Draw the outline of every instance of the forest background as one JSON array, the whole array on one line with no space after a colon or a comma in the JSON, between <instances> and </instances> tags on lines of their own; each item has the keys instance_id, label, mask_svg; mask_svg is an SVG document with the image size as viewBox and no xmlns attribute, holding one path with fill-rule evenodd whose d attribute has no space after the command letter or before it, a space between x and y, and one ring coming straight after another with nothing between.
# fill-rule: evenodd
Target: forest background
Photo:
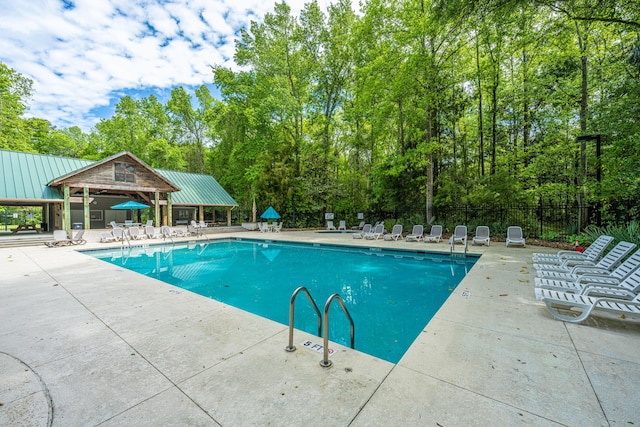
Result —
<instances>
[{"instance_id":1,"label":"forest background","mask_svg":"<svg viewBox=\"0 0 640 427\"><path fill-rule=\"evenodd\" d=\"M540 212L549 205L557 211L575 207L569 225L579 228L592 218L580 208L594 207L603 224L636 220L640 215L638 196L640 181L640 8L637 1L587 0L550 1L492 0L367 0L356 14L349 1L340 0L323 12L313 0L295 17L285 3L280 3L263 19L240 32L234 58L239 70L212 66L212 78L221 95L216 100L204 84L193 94L178 86L164 105L153 95L140 99L120 98L112 117L103 119L87 133L76 127L59 129L43 118L26 117L33 82L0 62L0 148L96 160L127 150L153 167L212 174L239 204L239 221L247 220L255 200L261 210L272 204L282 215L286 226L320 226L327 211L356 224L358 211L370 219L392 219L408 225L444 222L445 212L475 206L494 213L505 205ZM491 225L503 228L510 221L502 216Z\"/></svg>"}]
</instances>

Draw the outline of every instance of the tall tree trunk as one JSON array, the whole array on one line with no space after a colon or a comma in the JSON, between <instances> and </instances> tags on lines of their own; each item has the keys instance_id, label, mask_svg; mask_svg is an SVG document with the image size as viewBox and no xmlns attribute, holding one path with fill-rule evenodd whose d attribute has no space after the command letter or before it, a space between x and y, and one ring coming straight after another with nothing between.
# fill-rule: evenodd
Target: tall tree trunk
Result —
<instances>
[{"instance_id":1,"label":"tall tree trunk","mask_svg":"<svg viewBox=\"0 0 640 427\"><path fill-rule=\"evenodd\" d=\"M398 99L398 115L399 113L398 136L399 142L401 149L401 153L403 156L406 152L405 143L404 126L404 122L403 107L402 99Z\"/></svg>"},{"instance_id":2,"label":"tall tree trunk","mask_svg":"<svg viewBox=\"0 0 640 427\"><path fill-rule=\"evenodd\" d=\"M575 22L581 56L581 89L580 112L580 130L582 135L586 134L587 128L588 98L588 76L587 39L587 35L582 33L579 23ZM583 218L582 213L586 197L584 182L586 173L586 140L581 140L579 150L580 166L577 172L577 200L579 208L578 226L581 228L586 218Z\"/></svg>"},{"instance_id":3,"label":"tall tree trunk","mask_svg":"<svg viewBox=\"0 0 640 427\"><path fill-rule=\"evenodd\" d=\"M523 154L526 167L529 162L527 153L530 142L531 122L531 116L529 98L528 55L526 49L523 50L522 56L523 60L522 68L523 72L523 145Z\"/></svg>"},{"instance_id":4,"label":"tall tree trunk","mask_svg":"<svg viewBox=\"0 0 640 427\"><path fill-rule=\"evenodd\" d=\"M479 53L479 43L478 36L477 33L475 39L476 57L477 79L478 103L478 129L479 141L478 162L480 170L480 176L485 176L484 161L484 141L483 118L483 107L482 84L482 77Z\"/></svg>"},{"instance_id":5,"label":"tall tree trunk","mask_svg":"<svg viewBox=\"0 0 640 427\"><path fill-rule=\"evenodd\" d=\"M494 71L492 91L492 131L491 129L492 135L491 159L490 170L490 175L495 175L496 171L496 158L497 136L497 121L498 101L497 96L499 81L499 71L498 64L496 64L496 68Z\"/></svg>"}]
</instances>

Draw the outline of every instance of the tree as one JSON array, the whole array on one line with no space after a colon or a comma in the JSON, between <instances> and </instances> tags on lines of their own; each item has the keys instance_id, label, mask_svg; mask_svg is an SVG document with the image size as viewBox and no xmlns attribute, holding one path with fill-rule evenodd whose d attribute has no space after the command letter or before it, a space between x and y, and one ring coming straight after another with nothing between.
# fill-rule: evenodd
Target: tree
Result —
<instances>
[{"instance_id":1,"label":"tree","mask_svg":"<svg viewBox=\"0 0 640 427\"><path fill-rule=\"evenodd\" d=\"M214 104L214 100L209 90L205 85L201 85L195 92L195 96L198 103L196 109L192 104L192 98L182 86L172 90L171 97L167 103L167 109L171 119L176 143L182 145L186 148L183 152L188 172L205 173L205 147L211 145L210 130L211 118L210 114Z\"/></svg>"},{"instance_id":2,"label":"tree","mask_svg":"<svg viewBox=\"0 0 640 427\"><path fill-rule=\"evenodd\" d=\"M35 151L31 144L29 132L22 116L28 107L28 101L32 94L32 81L0 62L0 148L19 151Z\"/></svg>"}]
</instances>

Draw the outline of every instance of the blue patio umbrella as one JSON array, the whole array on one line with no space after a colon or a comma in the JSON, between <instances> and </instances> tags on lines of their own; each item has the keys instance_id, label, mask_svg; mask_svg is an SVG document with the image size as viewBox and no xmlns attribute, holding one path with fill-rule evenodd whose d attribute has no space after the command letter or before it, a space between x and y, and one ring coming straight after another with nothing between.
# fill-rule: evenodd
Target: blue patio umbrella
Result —
<instances>
[{"instance_id":1,"label":"blue patio umbrella","mask_svg":"<svg viewBox=\"0 0 640 427\"><path fill-rule=\"evenodd\" d=\"M145 209L149 209L149 206L135 201L130 200L125 202L111 206L111 209L118 210L131 210L132 214L132 219L133 217L133 211L136 210ZM140 212L138 212L138 220L140 220Z\"/></svg>"},{"instance_id":2,"label":"blue patio umbrella","mask_svg":"<svg viewBox=\"0 0 640 427\"><path fill-rule=\"evenodd\" d=\"M150 207L149 206L138 202L129 200L129 201L124 202L116 205L111 206L111 209L122 210L144 209L148 209Z\"/></svg>"},{"instance_id":3,"label":"blue patio umbrella","mask_svg":"<svg viewBox=\"0 0 640 427\"><path fill-rule=\"evenodd\" d=\"M281 218L281 217L275 209L271 206L269 206L269 207L261 216L261 218L266 219L277 219Z\"/></svg>"}]
</instances>

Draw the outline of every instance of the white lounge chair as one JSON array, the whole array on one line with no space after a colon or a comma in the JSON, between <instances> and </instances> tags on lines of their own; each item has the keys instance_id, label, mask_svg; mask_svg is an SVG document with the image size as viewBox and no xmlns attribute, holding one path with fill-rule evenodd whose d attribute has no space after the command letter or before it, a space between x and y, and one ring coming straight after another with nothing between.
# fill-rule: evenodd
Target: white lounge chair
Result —
<instances>
[{"instance_id":1,"label":"white lounge chair","mask_svg":"<svg viewBox=\"0 0 640 427\"><path fill-rule=\"evenodd\" d=\"M71 239L69 239L65 230L53 230L53 240L45 242L45 246L52 247L65 246L71 244Z\"/></svg>"},{"instance_id":2,"label":"white lounge chair","mask_svg":"<svg viewBox=\"0 0 640 427\"><path fill-rule=\"evenodd\" d=\"M175 237L186 237L191 235L191 234L188 230L188 229L179 228L175 228L171 230Z\"/></svg>"},{"instance_id":3,"label":"white lounge chair","mask_svg":"<svg viewBox=\"0 0 640 427\"><path fill-rule=\"evenodd\" d=\"M74 245L82 245L86 243L86 241L83 236L84 236L85 231L86 230L82 229L78 231L78 232L74 237L73 234L70 240L70 243Z\"/></svg>"},{"instance_id":4,"label":"white lounge chair","mask_svg":"<svg viewBox=\"0 0 640 427\"><path fill-rule=\"evenodd\" d=\"M490 230L488 226L477 226L475 231L475 235L472 239L472 245L485 245L490 246Z\"/></svg>"},{"instance_id":5,"label":"white lounge chair","mask_svg":"<svg viewBox=\"0 0 640 427\"><path fill-rule=\"evenodd\" d=\"M425 243L430 242L439 242L442 240L442 236L443 228L441 225L433 225L428 235L423 235L423 240Z\"/></svg>"},{"instance_id":6,"label":"white lounge chair","mask_svg":"<svg viewBox=\"0 0 640 427\"><path fill-rule=\"evenodd\" d=\"M165 225L160 227L163 239L169 238L171 239L173 235L171 228Z\"/></svg>"},{"instance_id":7,"label":"white lounge chair","mask_svg":"<svg viewBox=\"0 0 640 427\"><path fill-rule=\"evenodd\" d=\"M184 237L190 235L184 230L179 228L173 229L168 226L161 226L161 231L163 238L180 237Z\"/></svg>"},{"instance_id":8,"label":"white lounge chair","mask_svg":"<svg viewBox=\"0 0 640 427\"><path fill-rule=\"evenodd\" d=\"M397 240L402 237L403 227L401 224L397 224L393 226L391 233L386 234L383 236L384 240Z\"/></svg>"},{"instance_id":9,"label":"white lounge chair","mask_svg":"<svg viewBox=\"0 0 640 427\"><path fill-rule=\"evenodd\" d=\"M523 235L522 228L519 226L511 226L507 228L506 242L506 246L509 247L509 245L520 245L526 248L526 241Z\"/></svg>"},{"instance_id":10,"label":"white lounge chair","mask_svg":"<svg viewBox=\"0 0 640 427\"><path fill-rule=\"evenodd\" d=\"M113 242L117 240L116 238L111 231L107 232L102 232L100 242L104 243Z\"/></svg>"},{"instance_id":11,"label":"white lounge chair","mask_svg":"<svg viewBox=\"0 0 640 427\"><path fill-rule=\"evenodd\" d=\"M369 233L371 230L371 224L365 224L360 232L353 233L352 236L355 239L363 239L365 235Z\"/></svg>"},{"instance_id":12,"label":"white lounge chair","mask_svg":"<svg viewBox=\"0 0 640 427\"><path fill-rule=\"evenodd\" d=\"M339 223L339 225L337 229L338 230L346 230L346 222L345 220L341 220Z\"/></svg>"},{"instance_id":13,"label":"white lounge chair","mask_svg":"<svg viewBox=\"0 0 640 427\"><path fill-rule=\"evenodd\" d=\"M449 241L449 244L452 246L456 244L456 243L460 243L464 245L466 248L467 242L467 227L464 225L459 225L455 227L454 232Z\"/></svg>"},{"instance_id":14,"label":"white lounge chair","mask_svg":"<svg viewBox=\"0 0 640 427\"><path fill-rule=\"evenodd\" d=\"M407 242L410 241L419 241L423 239L423 234L424 230L423 225L414 225L411 233L406 236L405 239Z\"/></svg>"},{"instance_id":15,"label":"white lounge chair","mask_svg":"<svg viewBox=\"0 0 640 427\"><path fill-rule=\"evenodd\" d=\"M131 239L136 240L145 239L147 235L142 234L137 226L133 226L128 228L128 232Z\"/></svg>"},{"instance_id":16,"label":"white lounge chair","mask_svg":"<svg viewBox=\"0 0 640 427\"><path fill-rule=\"evenodd\" d=\"M153 239L157 238L162 237L162 234L156 228L151 225L146 225L145 228L145 235L146 235L148 239Z\"/></svg>"},{"instance_id":17,"label":"white lounge chair","mask_svg":"<svg viewBox=\"0 0 640 427\"><path fill-rule=\"evenodd\" d=\"M555 254L535 253L533 254L532 259L534 263L547 264L562 264L568 260L577 260L578 262L582 260L597 261L602 255L608 246L614 239L612 236L601 235L583 252L579 252L574 250L563 250L559 251Z\"/></svg>"},{"instance_id":18,"label":"white lounge chair","mask_svg":"<svg viewBox=\"0 0 640 427\"><path fill-rule=\"evenodd\" d=\"M327 223L327 230L336 230L335 226L334 225L332 220L328 220Z\"/></svg>"},{"instance_id":19,"label":"white lounge chair","mask_svg":"<svg viewBox=\"0 0 640 427\"><path fill-rule=\"evenodd\" d=\"M206 229L207 227L207 225L205 221L201 220L200 220L198 224L198 227L201 229Z\"/></svg>"},{"instance_id":20,"label":"white lounge chair","mask_svg":"<svg viewBox=\"0 0 640 427\"><path fill-rule=\"evenodd\" d=\"M626 242L619 242L617 245L595 264L590 261L584 261L573 266L569 266L549 264L533 264L537 271L538 277L565 280L577 278L581 274L610 274L636 246L634 243Z\"/></svg>"},{"instance_id":21,"label":"white lounge chair","mask_svg":"<svg viewBox=\"0 0 640 427\"><path fill-rule=\"evenodd\" d=\"M201 232L199 228L190 224L188 224L187 227L187 232L186 230L187 235L193 235L199 237L201 236Z\"/></svg>"},{"instance_id":22,"label":"white lounge chair","mask_svg":"<svg viewBox=\"0 0 640 427\"><path fill-rule=\"evenodd\" d=\"M153 225L153 220L147 220L145 226L145 227L148 226L153 226L154 224Z\"/></svg>"},{"instance_id":23,"label":"white lounge chair","mask_svg":"<svg viewBox=\"0 0 640 427\"><path fill-rule=\"evenodd\" d=\"M589 317L593 310L602 310L612 312L618 315L640 315L640 294L637 294L630 300L631 295L616 297L609 296L601 297L589 296L593 293L597 293L602 292L603 288L593 288L583 294L570 293L547 289L539 288L535 288L536 297L544 302L552 316L556 319L567 322L576 323L582 322ZM558 311L559 307L568 311L566 315ZM572 312L576 315L567 314Z\"/></svg>"},{"instance_id":24,"label":"white lounge chair","mask_svg":"<svg viewBox=\"0 0 640 427\"><path fill-rule=\"evenodd\" d=\"M362 220L359 225L355 226L352 226L351 229L354 230L362 230L365 224L364 220L363 222Z\"/></svg>"},{"instance_id":25,"label":"white lounge chair","mask_svg":"<svg viewBox=\"0 0 640 427\"><path fill-rule=\"evenodd\" d=\"M595 287L606 288L619 289L636 293L639 291L640 283L640 250L638 250L617 267L609 274L592 274L588 273L579 276L573 280L560 280L544 278L535 278L535 287L568 292L580 293L586 289Z\"/></svg>"},{"instance_id":26,"label":"white lounge chair","mask_svg":"<svg viewBox=\"0 0 640 427\"><path fill-rule=\"evenodd\" d=\"M365 239L376 240L377 240L384 235L384 226L383 224L379 224L371 231L365 235L364 236Z\"/></svg>"},{"instance_id":27,"label":"white lounge chair","mask_svg":"<svg viewBox=\"0 0 640 427\"><path fill-rule=\"evenodd\" d=\"M123 241L124 239L124 232L123 228L119 227L116 227L112 229L112 233L116 240L119 241Z\"/></svg>"}]
</instances>

